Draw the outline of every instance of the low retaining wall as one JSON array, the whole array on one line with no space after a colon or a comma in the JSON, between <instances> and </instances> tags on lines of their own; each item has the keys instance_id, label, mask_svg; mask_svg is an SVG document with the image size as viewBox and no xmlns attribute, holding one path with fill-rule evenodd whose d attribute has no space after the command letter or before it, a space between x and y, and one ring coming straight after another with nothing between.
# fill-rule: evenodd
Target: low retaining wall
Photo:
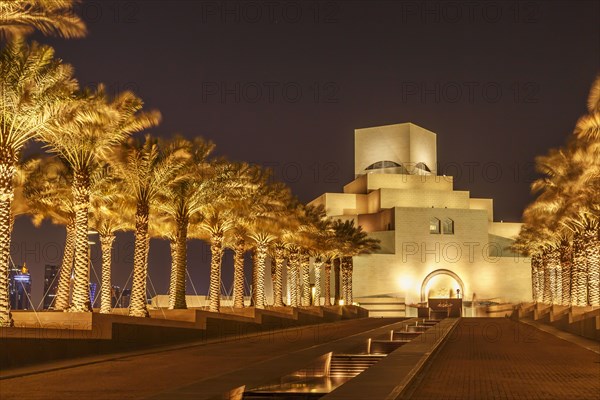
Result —
<instances>
[{"instance_id":1,"label":"low retaining wall","mask_svg":"<svg viewBox=\"0 0 600 400\"><path fill-rule=\"evenodd\" d=\"M181 342L215 340L252 335L293 327L366 317L369 313L355 306L336 307L286 308L282 310L274 309L244 311L243 315L232 313L213 313L199 309L177 310L151 310L151 318L139 318L115 314L47 312L14 312L15 328L0 328L0 370L49 361L92 355L101 355Z\"/></svg>"},{"instance_id":2,"label":"low retaining wall","mask_svg":"<svg viewBox=\"0 0 600 400\"><path fill-rule=\"evenodd\" d=\"M600 308L586 307L573 307L531 303L521 305L517 314L519 318L529 317L536 321L544 323L566 332L581 336L590 339L600 341Z\"/></svg>"}]
</instances>

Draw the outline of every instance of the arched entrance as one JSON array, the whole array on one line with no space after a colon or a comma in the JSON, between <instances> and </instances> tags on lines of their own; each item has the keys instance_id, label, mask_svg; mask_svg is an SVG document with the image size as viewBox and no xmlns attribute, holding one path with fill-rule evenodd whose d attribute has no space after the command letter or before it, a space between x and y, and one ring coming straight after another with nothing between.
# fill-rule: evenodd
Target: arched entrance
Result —
<instances>
[{"instance_id":1,"label":"arched entrance","mask_svg":"<svg viewBox=\"0 0 600 400\"><path fill-rule=\"evenodd\" d=\"M465 295L464 287L464 283L457 274L452 271L445 269L439 269L432 272L425 277L421 286L421 292L420 296L421 300L419 301L423 302L427 301L427 286L430 281L434 278L439 275L448 275L456 281L460 287L461 297Z\"/></svg>"}]
</instances>

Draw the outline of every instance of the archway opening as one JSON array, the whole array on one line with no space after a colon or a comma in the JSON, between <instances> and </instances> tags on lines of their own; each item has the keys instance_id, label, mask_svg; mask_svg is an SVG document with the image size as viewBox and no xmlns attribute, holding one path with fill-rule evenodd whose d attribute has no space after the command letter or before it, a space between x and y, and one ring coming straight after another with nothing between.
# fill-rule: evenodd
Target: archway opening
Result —
<instances>
[{"instance_id":1,"label":"archway opening","mask_svg":"<svg viewBox=\"0 0 600 400\"><path fill-rule=\"evenodd\" d=\"M425 302L429 298L457 298L457 289L460 289L460 297L462 298L464 294L464 284L458 275L451 271L446 269L440 269L432 272L425 277L421 286L421 302Z\"/></svg>"}]
</instances>

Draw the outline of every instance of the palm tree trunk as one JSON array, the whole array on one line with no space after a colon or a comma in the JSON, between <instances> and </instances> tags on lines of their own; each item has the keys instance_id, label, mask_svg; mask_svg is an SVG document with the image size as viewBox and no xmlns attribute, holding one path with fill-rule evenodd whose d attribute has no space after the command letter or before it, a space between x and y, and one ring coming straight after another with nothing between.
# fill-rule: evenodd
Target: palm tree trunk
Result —
<instances>
[{"instance_id":1,"label":"palm tree trunk","mask_svg":"<svg viewBox=\"0 0 600 400\"><path fill-rule=\"evenodd\" d=\"M576 233L573 241L573 267L572 290L572 304L575 306L586 306L588 297L587 288L588 273L586 256L585 251L585 244L582 237L579 233Z\"/></svg>"},{"instance_id":2,"label":"palm tree trunk","mask_svg":"<svg viewBox=\"0 0 600 400\"><path fill-rule=\"evenodd\" d=\"M310 258L308 254L303 252L301 256L301 261L300 268L301 266L302 286L302 293L301 304L306 307L310 305L311 292L310 283Z\"/></svg>"},{"instance_id":3,"label":"palm tree trunk","mask_svg":"<svg viewBox=\"0 0 600 400\"><path fill-rule=\"evenodd\" d=\"M341 266L341 261L339 257L335 257L333 260L334 272L334 304L336 305L340 305L341 296L340 295L340 280L341 276L340 272Z\"/></svg>"},{"instance_id":4,"label":"palm tree trunk","mask_svg":"<svg viewBox=\"0 0 600 400\"><path fill-rule=\"evenodd\" d=\"M256 291L255 289L256 298L255 307L259 309L264 309L265 305L264 298L265 298L264 289L265 270L266 264L266 260L268 248L266 243L257 243L256 250L256 262L255 266L256 272Z\"/></svg>"},{"instance_id":5,"label":"palm tree trunk","mask_svg":"<svg viewBox=\"0 0 600 400\"><path fill-rule=\"evenodd\" d=\"M274 259L275 267L275 278L273 283L274 285L274 307L281 307L285 306L283 299L283 283L282 279L284 260L284 253L285 253L283 245L279 244L276 244L275 249L275 255Z\"/></svg>"},{"instance_id":6,"label":"palm tree trunk","mask_svg":"<svg viewBox=\"0 0 600 400\"><path fill-rule=\"evenodd\" d=\"M347 259L346 257L342 257L340 262L340 266L341 288L341 296L344 301L344 305L348 305L347 297L348 295L347 269Z\"/></svg>"},{"instance_id":7,"label":"palm tree trunk","mask_svg":"<svg viewBox=\"0 0 600 400\"><path fill-rule=\"evenodd\" d=\"M537 302L541 301L542 288L540 286L540 281L539 276L541 272L541 256L538 254L533 254L531 257L532 286L532 297L533 301Z\"/></svg>"},{"instance_id":8,"label":"palm tree trunk","mask_svg":"<svg viewBox=\"0 0 600 400\"><path fill-rule=\"evenodd\" d=\"M265 271L267 256L267 252L268 248L266 243L256 243L256 266L255 264L256 271L256 299L255 308L265 308Z\"/></svg>"},{"instance_id":9,"label":"palm tree trunk","mask_svg":"<svg viewBox=\"0 0 600 400\"><path fill-rule=\"evenodd\" d=\"M12 226L11 219L11 207L14 196L13 181L15 170L14 162L15 158L13 153L2 147L0 154L0 327L10 327L14 324L10 310L9 291L9 270L10 246Z\"/></svg>"},{"instance_id":10,"label":"palm tree trunk","mask_svg":"<svg viewBox=\"0 0 600 400\"><path fill-rule=\"evenodd\" d=\"M331 306L331 281L330 283L331 277L331 259L328 258L325 262L324 267L324 272L325 276L324 283L324 305L327 306Z\"/></svg>"},{"instance_id":11,"label":"palm tree trunk","mask_svg":"<svg viewBox=\"0 0 600 400\"><path fill-rule=\"evenodd\" d=\"M562 305L570 305L572 300L571 297L571 287L572 265L572 248L567 244L563 244L560 248L560 259L562 275L561 276L562 280L561 284L562 296Z\"/></svg>"},{"instance_id":12,"label":"palm tree trunk","mask_svg":"<svg viewBox=\"0 0 600 400\"><path fill-rule=\"evenodd\" d=\"M221 266L223 251L223 243L224 237L223 233L220 231L213 232L211 236L211 260L210 275L209 298L209 311L214 312L220 312L220 304L221 292L220 288L221 282Z\"/></svg>"},{"instance_id":13,"label":"palm tree trunk","mask_svg":"<svg viewBox=\"0 0 600 400\"><path fill-rule=\"evenodd\" d=\"M234 297L234 307L239 308L244 308L244 262L245 242L244 237L240 236L236 238L234 253L234 287L233 291Z\"/></svg>"},{"instance_id":14,"label":"palm tree trunk","mask_svg":"<svg viewBox=\"0 0 600 400\"><path fill-rule=\"evenodd\" d=\"M114 234L100 234L100 239L102 255L102 273L101 277L102 281L101 290L101 304L100 313L111 313L111 291L112 287L111 282L111 272L112 250L112 246L115 238Z\"/></svg>"},{"instance_id":15,"label":"palm tree trunk","mask_svg":"<svg viewBox=\"0 0 600 400\"><path fill-rule=\"evenodd\" d=\"M298 272L299 256L298 251L291 249L288 264L288 272L290 279L290 305L293 307L298 307L299 304L298 299Z\"/></svg>"},{"instance_id":16,"label":"palm tree trunk","mask_svg":"<svg viewBox=\"0 0 600 400\"><path fill-rule=\"evenodd\" d=\"M256 303L256 296L257 276L257 270L256 263L257 265L256 254L256 249L254 249L252 253L252 279L250 305L251 307L255 307Z\"/></svg>"},{"instance_id":17,"label":"palm tree trunk","mask_svg":"<svg viewBox=\"0 0 600 400\"><path fill-rule=\"evenodd\" d=\"M347 291L346 304L348 305L352 305L353 303L353 286L352 282L353 266L353 257L348 257L348 259L346 265L346 271L347 275L346 279Z\"/></svg>"},{"instance_id":18,"label":"palm tree trunk","mask_svg":"<svg viewBox=\"0 0 600 400\"><path fill-rule=\"evenodd\" d=\"M171 236L169 242L170 246L171 260L171 268L169 286L169 309L175 309L175 295L178 277L177 276L178 272L177 267L177 249L176 238Z\"/></svg>"},{"instance_id":19,"label":"palm tree trunk","mask_svg":"<svg viewBox=\"0 0 600 400\"><path fill-rule=\"evenodd\" d=\"M133 285L130 298L129 315L139 317L148 317L149 315L147 308L147 275L148 261L149 241L148 222L149 208L147 204L138 202L135 220L136 229L135 233L134 256Z\"/></svg>"},{"instance_id":20,"label":"palm tree trunk","mask_svg":"<svg viewBox=\"0 0 600 400\"><path fill-rule=\"evenodd\" d=\"M316 257L314 263L315 288L315 293L313 302L315 306L320 306L321 288L321 268L323 263L321 257Z\"/></svg>"},{"instance_id":21,"label":"palm tree trunk","mask_svg":"<svg viewBox=\"0 0 600 400\"><path fill-rule=\"evenodd\" d=\"M59 310L63 310L67 309L69 305L71 276L73 267L75 244L75 226L73 221L66 226L66 235L65 246L60 270L59 279L54 305L54 309Z\"/></svg>"},{"instance_id":22,"label":"palm tree trunk","mask_svg":"<svg viewBox=\"0 0 600 400\"><path fill-rule=\"evenodd\" d=\"M89 175L85 172L77 171L74 175L72 190L75 210L75 225L76 229L75 246L74 279L72 303L68 311L77 312L86 312L91 311L91 302L89 296L89 252L88 229L88 218L89 208L90 186Z\"/></svg>"},{"instance_id":23,"label":"palm tree trunk","mask_svg":"<svg viewBox=\"0 0 600 400\"><path fill-rule=\"evenodd\" d=\"M546 259L547 266L549 273L549 280L550 288L551 304L560 304L562 300L562 290L561 292L562 279L560 273L560 252L556 249L552 249L548 251Z\"/></svg>"},{"instance_id":24,"label":"palm tree trunk","mask_svg":"<svg viewBox=\"0 0 600 400\"><path fill-rule=\"evenodd\" d=\"M583 237L585 251L588 267L588 304L592 306L600 306L600 241L598 238L598 232L592 229L585 230Z\"/></svg>"},{"instance_id":25,"label":"palm tree trunk","mask_svg":"<svg viewBox=\"0 0 600 400\"><path fill-rule=\"evenodd\" d=\"M551 278L551 271L550 266L548 260L548 252L544 251L542 255L543 275L543 285L542 302L545 304L552 304L552 287L553 281Z\"/></svg>"},{"instance_id":26,"label":"palm tree trunk","mask_svg":"<svg viewBox=\"0 0 600 400\"><path fill-rule=\"evenodd\" d=\"M171 281L172 290L170 290L169 303L169 309L187 309L186 298L186 283L187 261L187 238L188 218L185 216L177 219L177 233L175 239L175 252L174 256L175 264L175 277L171 276L172 283Z\"/></svg>"},{"instance_id":27,"label":"palm tree trunk","mask_svg":"<svg viewBox=\"0 0 600 400\"><path fill-rule=\"evenodd\" d=\"M270 260L270 276L272 288L273 298L273 303L274 305L275 289L275 283L276 279L277 269L276 263L274 257L269 254L268 254L266 259Z\"/></svg>"}]
</instances>

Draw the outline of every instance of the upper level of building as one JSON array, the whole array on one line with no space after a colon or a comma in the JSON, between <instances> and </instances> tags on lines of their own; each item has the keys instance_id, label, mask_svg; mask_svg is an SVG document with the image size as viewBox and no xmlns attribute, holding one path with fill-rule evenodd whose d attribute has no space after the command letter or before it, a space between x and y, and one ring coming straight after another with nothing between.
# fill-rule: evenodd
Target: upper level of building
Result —
<instances>
[{"instance_id":1,"label":"upper level of building","mask_svg":"<svg viewBox=\"0 0 600 400\"><path fill-rule=\"evenodd\" d=\"M469 191L454 190L452 176L437 175L436 134L411 123L398 124L355 130L355 179L344 186L343 193L325 193L312 201L310 205L323 205L328 216L344 219L353 219L368 232L396 230L393 208L422 208L433 209L477 210L477 215L487 216L489 234L504 237L512 237L517 234L521 224L503 224L494 222L493 209L493 200L484 198L471 198Z\"/></svg>"},{"instance_id":2,"label":"upper level of building","mask_svg":"<svg viewBox=\"0 0 600 400\"><path fill-rule=\"evenodd\" d=\"M436 174L437 161L436 142L436 134L430 131L411 123L402 123L393 125L365 128L355 130L355 176L372 173L384 173L414 175L423 175Z\"/></svg>"}]
</instances>

